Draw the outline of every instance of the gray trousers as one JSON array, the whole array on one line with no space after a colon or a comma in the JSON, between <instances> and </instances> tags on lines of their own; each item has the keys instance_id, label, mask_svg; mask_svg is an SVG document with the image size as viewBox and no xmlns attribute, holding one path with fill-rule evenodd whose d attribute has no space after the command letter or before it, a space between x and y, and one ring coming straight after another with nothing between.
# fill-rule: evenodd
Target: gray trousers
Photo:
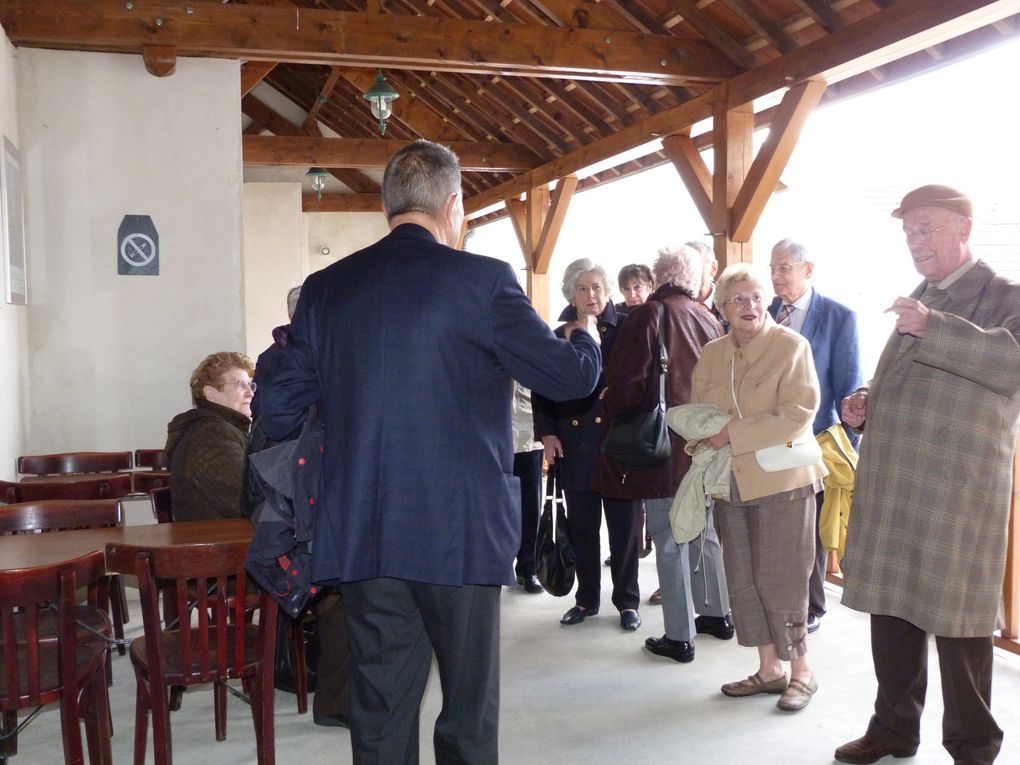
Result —
<instances>
[{"instance_id":1,"label":"gray trousers","mask_svg":"<svg viewBox=\"0 0 1020 765\"><path fill-rule=\"evenodd\" d=\"M662 604L666 637L672 640L691 642L695 634L695 614L723 617L731 612L720 543L714 525L712 511L709 510L705 533L688 543L679 544L674 540L668 514L674 498L645 499L646 523L654 544L658 577L662 596Z\"/></svg>"},{"instance_id":2,"label":"gray trousers","mask_svg":"<svg viewBox=\"0 0 1020 765\"><path fill-rule=\"evenodd\" d=\"M435 653L444 701L433 732L436 765L497 765L498 756L499 670L499 586L449 586L382 578L340 584L349 632L352 670L350 702L351 737L354 765L416 765L419 761L419 709Z\"/></svg>"}]
</instances>

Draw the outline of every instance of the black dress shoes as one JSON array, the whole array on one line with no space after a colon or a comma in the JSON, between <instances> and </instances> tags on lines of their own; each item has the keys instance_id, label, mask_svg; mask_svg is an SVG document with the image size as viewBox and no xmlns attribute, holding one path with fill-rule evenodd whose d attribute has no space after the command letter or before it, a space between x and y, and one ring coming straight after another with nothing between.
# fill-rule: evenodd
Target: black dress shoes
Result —
<instances>
[{"instance_id":1,"label":"black dress shoes","mask_svg":"<svg viewBox=\"0 0 1020 765\"><path fill-rule=\"evenodd\" d=\"M840 762L856 765L870 765L890 754L895 758L904 758L913 757L916 753L916 747L910 748L895 747L879 739L866 734L860 738L844 744L835 750L834 759Z\"/></svg>"},{"instance_id":2,"label":"black dress shoes","mask_svg":"<svg viewBox=\"0 0 1020 765\"><path fill-rule=\"evenodd\" d=\"M527 593L535 594L544 592L544 589L536 575L532 574L528 575L517 575L516 580L518 585L522 586Z\"/></svg>"},{"instance_id":3,"label":"black dress shoes","mask_svg":"<svg viewBox=\"0 0 1020 765\"><path fill-rule=\"evenodd\" d=\"M728 640L734 637L734 628L728 615L723 617L707 616L698 616L695 620L695 626L697 634L707 634L715 637L721 640Z\"/></svg>"},{"instance_id":4,"label":"black dress shoes","mask_svg":"<svg viewBox=\"0 0 1020 765\"><path fill-rule=\"evenodd\" d=\"M620 620L621 628L626 631L635 631L641 626L642 621L638 612L632 609L628 609L620 612Z\"/></svg>"},{"instance_id":5,"label":"black dress shoes","mask_svg":"<svg viewBox=\"0 0 1020 765\"><path fill-rule=\"evenodd\" d=\"M598 607L591 609L580 606L574 606L565 613L559 623L566 625L573 625L584 621L585 618L597 615L599 611Z\"/></svg>"},{"instance_id":6,"label":"black dress shoes","mask_svg":"<svg viewBox=\"0 0 1020 765\"><path fill-rule=\"evenodd\" d=\"M691 642L671 640L664 635L659 638L651 637L645 640L645 649L655 655L671 659L683 663L693 662L695 651L694 646Z\"/></svg>"}]
</instances>

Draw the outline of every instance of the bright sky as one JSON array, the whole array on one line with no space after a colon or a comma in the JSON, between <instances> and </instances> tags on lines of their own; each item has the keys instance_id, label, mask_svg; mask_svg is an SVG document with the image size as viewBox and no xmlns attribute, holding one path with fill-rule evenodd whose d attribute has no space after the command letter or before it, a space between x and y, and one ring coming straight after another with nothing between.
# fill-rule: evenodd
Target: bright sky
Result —
<instances>
[{"instance_id":1,"label":"bright sky","mask_svg":"<svg viewBox=\"0 0 1020 765\"><path fill-rule=\"evenodd\" d=\"M975 250L1000 270L1020 274L1020 102L1001 81L1020 71L1020 42L1013 41L947 68L819 110L812 114L782 178L789 190L772 197L752 240L756 263L767 263L771 245L785 236L800 239L808 246L816 265L814 284L821 291L853 307L859 313L865 374L870 374L892 325L891 317L882 313L896 295L907 294L921 281L910 263L899 223L888 215L904 192L927 183L943 183L964 189L975 201ZM698 238L709 241L705 227L671 164L579 194L573 199L551 264L551 308L554 318L564 304L558 285L565 265L578 257L590 257L614 274L628 262L652 263L659 247ZM499 257L522 269L524 261L508 220L478 228L467 246L471 251ZM993 211L1011 224L982 228L982 212Z\"/></svg>"}]
</instances>

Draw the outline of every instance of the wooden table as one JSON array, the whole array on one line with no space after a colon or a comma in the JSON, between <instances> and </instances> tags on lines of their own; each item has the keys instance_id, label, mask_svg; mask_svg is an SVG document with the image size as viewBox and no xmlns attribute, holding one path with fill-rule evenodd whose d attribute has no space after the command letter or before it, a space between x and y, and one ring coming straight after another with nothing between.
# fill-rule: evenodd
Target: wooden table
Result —
<instances>
[{"instance_id":1,"label":"wooden table","mask_svg":"<svg viewBox=\"0 0 1020 765\"><path fill-rule=\"evenodd\" d=\"M254 529L247 518L225 520L180 522L154 525L136 525L119 527L24 534L0 537L0 571L44 565L71 559L98 550L105 551L107 543L160 546L239 541L250 541Z\"/></svg>"}]
</instances>

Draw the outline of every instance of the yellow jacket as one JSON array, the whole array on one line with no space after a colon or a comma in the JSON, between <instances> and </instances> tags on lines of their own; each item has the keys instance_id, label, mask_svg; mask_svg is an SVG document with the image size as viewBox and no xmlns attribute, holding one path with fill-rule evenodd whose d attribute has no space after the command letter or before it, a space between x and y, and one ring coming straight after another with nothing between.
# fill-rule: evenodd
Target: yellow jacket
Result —
<instances>
[{"instance_id":1,"label":"yellow jacket","mask_svg":"<svg viewBox=\"0 0 1020 765\"><path fill-rule=\"evenodd\" d=\"M847 528L850 512L858 457L841 424L836 423L816 436L822 451L822 459L828 470L828 475L823 479L824 489L824 499L819 521L818 533L822 546L827 550L836 550L841 560L845 551Z\"/></svg>"}]
</instances>

